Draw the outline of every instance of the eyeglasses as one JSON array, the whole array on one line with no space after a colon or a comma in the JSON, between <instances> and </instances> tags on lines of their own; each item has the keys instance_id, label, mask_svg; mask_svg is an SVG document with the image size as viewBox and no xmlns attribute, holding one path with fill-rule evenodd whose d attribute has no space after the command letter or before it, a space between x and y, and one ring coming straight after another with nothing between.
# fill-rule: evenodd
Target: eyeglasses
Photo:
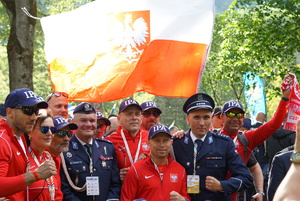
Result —
<instances>
[{"instance_id":1,"label":"eyeglasses","mask_svg":"<svg viewBox=\"0 0 300 201\"><path fill-rule=\"evenodd\" d=\"M58 131L57 131L56 135L61 138L64 138L66 135L70 138L72 136L72 132L70 131L66 131L60 130Z\"/></svg>"},{"instance_id":2,"label":"eyeglasses","mask_svg":"<svg viewBox=\"0 0 300 201\"><path fill-rule=\"evenodd\" d=\"M106 124L97 124L97 129L101 128Z\"/></svg>"},{"instance_id":3,"label":"eyeglasses","mask_svg":"<svg viewBox=\"0 0 300 201\"><path fill-rule=\"evenodd\" d=\"M227 112L225 113L227 117L231 118L238 117L236 118L240 119L244 117L244 115L245 114L241 113Z\"/></svg>"},{"instance_id":4,"label":"eyeglasses","mask_svg":"<svg viewBox=\"0 0 300 201\"><path fill-rule=\"evenodd\" d=\"M41 127L41 131L43 134L47 134L50 128L52 134L55 134L56 132L56 127L42 126Z\"/></svg>"},{"instance_id":5,"label":"eyeglasses","mask_svg":"<svg viewBox=\"0 0 300 201\"><path fill-rule=\"evenodd\" d=\"M38 115L39 111L39 108L30 106L16 106L11 108L18 109L22 109L22 112L25 114L30 116L35 113L35 115Z\"/></svg>"},{"instance_id":6,"label":"eyeglasses","mask_svg":"<svg viewBox=\"0 0 300 201\"><path fill-rule=\"evenodd\" d=\"M68 98L68 94L64 92L53 92L46 100L47 103L52 97L54 95L57 97L63 96L67 98Z\"/></svg>"},{"instance_id":7,"label":"eyeglasses","mask_svg":"<svg viewBox=\"0 0 300 201\"><path fill-rule=\"evenodd\" d=\"M144 117L147 118L151 116L151 114L156 118L158 118L160 115L160 113L156 111L144 111L143 114Z\"/></svg>"}]
</instances>

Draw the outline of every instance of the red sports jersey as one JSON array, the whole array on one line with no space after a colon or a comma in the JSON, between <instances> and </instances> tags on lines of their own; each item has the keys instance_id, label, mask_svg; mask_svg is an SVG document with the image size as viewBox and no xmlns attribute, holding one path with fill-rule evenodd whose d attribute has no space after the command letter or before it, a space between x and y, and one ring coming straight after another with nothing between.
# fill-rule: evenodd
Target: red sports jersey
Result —
<instances>
[{"instance_id":1,"label":"red sports jersey","mask_svg":"<svg viewBox=\"0 0 300 201\"><path fill-rule=\"evenodd\" d=\"M168 163L164 169L162 178L158 171L155 168L155 166L150 157L139 161L132 165L132 166L128 172L124 181L121 192L121 197L120 201L131 201L135 199L142 198L151 201L159 200L162 201L170 201L170 191L176 191L181 195L188 200L191 200L187 193L186 187L187 187L186 173L184 168L180 164L176 162L169 156L168 159Z\"/></svg>"},{"instance_id":2,"label":"red sports jersey","mask_svg":"<svg viewBox=\"0 0 300 201\"><path fill-rule=\"evenodd\" d=\"M117 130L110 135L105 138L105 139L110 141L114 144L117 160L118 168L121 169L126 168L131 166L131 163L128 154L127 154L127 150L122 137L121 134L122 127L120 125ZM137 152L138 151L138 156L139 156L144 153L147 154L150 152L149 148L147 144L148 138L148 132L140 129L135 137L132 137L128 131L124 130L123 131L125 137L128 144L128 145L130 152L128 150L128 153L132 153L131 154L133 161L135 157ZM140 150L139 150L137 150L139 145L140 137L141 139Z\"/></svg>"},{"instance_id":3,"label":"red sports jersey","mask_svg":"<svg viewBox=\"0 0 300 201\"><path fill-rule=\"evenodd\" d=\"M54 176L52 176L53 181L51 182L49 177L47 180L40 180L35 182L28 186L28 189L29 201L35 200L36 201L51 201L51 199L49 191L48 184L53 185L54 182L55 191L54 195L54 199L55 198L57 190L58 182L56 181ZM33 153L32 155L29 150L28 156L30 163L30 171L32 171L36 170L39 166L41 164L51 157L50 153L48 151L44 151L41 157L38 152L32 148L31 149Z\"/></svg>"},{"instance_id":4,"label":"red sports jersey","mask_svg":"<svg viewBox=\"0 0 300 201\"><path fill-rule=\"evenodd\" d=\"M26 173L27 161L26 156L15 135L13 131L3 118L0 122L0 187L1 185L0 192L0 197L5 197L9 200L14 201L12 200L19 201L26 200L26 188L25 179L23 174ZM20 139L22 139L27 151L25 140L23 134Z\"/></svg>"}]
</instances>

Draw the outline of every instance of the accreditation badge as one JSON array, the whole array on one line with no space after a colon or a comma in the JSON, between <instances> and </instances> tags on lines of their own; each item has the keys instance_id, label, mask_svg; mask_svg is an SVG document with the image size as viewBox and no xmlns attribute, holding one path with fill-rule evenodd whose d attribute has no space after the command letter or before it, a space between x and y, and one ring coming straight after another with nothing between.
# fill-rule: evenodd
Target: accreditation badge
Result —
<instances>
[{"instance_id":1,"label":"accreditation badge","mask_svg":"<svg viewBox=\"0 0 300 201\"><path fill-rule=\"evenodd\" d=\"M95 176L89 176L91 177L86 177L86 191L88 196L99 195L99 178Z\"/></svg>"},{"instance_id":2,"label":"accreditation badge","mask_svg":"<svg viewBox=\"0 0 300 201\"><path fill-rule=\"evenodd\" d=\"M200 179L199 175L187 175L187 191L188 193L192 193L195 194L200 193Z\"/></svg>"}]
</instances>

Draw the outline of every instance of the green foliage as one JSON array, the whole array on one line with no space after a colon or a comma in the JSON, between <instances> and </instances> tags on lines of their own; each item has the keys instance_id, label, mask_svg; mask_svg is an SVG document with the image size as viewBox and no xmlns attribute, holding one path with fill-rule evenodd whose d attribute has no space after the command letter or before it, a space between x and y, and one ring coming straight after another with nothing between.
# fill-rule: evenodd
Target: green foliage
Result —
<instances>
[{"instance_id":1,"label":"green foliage","mask_svg":"<svg viewBox=\"0 0 300 201\"><path fill-rule=\"evenodd\" d=\"M6 96L9 92L9 82L8 77L9 73L8 62L7 56L6 45L8 38L10 28L9 24L9 20L4 7L1 3L0 5L0 80L1 84L0 93L0 103L4 103Z\"/></svg>"},{"instance_id":2,"label":"green foliage","mask_svg":"<svg viewBox=\"0 0 300 201\"><path fill-rule=\"evenodd\" d=\"M294 73L299 76L299 65L296 64L296 54L300 48L300 26L299 9L294 9L299 6L299 1L290 1L285 4L280 1L263 1L264 4L254 6L246 5L246 2L251 3L262 3L258 1L244 0L241 5L234 2L228 10L221 14L216 16L213 40L209 57L201 84L201 90L205 91L213 95L218 105L230 99L235 99L244 101L243 94L244 87L242 78L246 72L250 72L261 77L266 84L266 91L270 98L276 97L280 94L279 85L274 86L272 80L282 80L283 76L289 71ZM240 6L237 10L235 6Z\"/></svg>"}]
</instances>

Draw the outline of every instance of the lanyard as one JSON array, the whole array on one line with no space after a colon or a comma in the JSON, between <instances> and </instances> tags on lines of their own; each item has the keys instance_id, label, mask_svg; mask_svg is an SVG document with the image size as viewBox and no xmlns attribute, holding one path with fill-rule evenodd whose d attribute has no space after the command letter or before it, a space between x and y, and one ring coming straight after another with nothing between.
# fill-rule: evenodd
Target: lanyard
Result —
<instances>
[{"instance_id":1,"label":"lanyard","mask_svg":"<svg viewBox=\"0 0 300 201\"><path fill-rule=\"evenodd\" d=\"M53 176L50 177L46 179L46 180L50 196L51 200L54 200L55 194L55 186ZM40 163L30 147L29 146L28 150L38 167L40 167L41 164Z\"/></svg>"},{"instance_id":2,"label":"lanyard","mask_svg":"<svg viewBox=\"0 0 300 201\"><path fill-rule=\"evenodd\" d=\"M153 163L156 170L160 176L161 183L163 180L164 173L162 173L160 172L158 167L152 158L151 159L151 160ZM167 159L167 164L165 165L168 165L168 161Z\"/></svg>"},{"instance_id":3,"label":"lanyard","mask_svg":"<svg viewBox=\"0 0 300 201\"><path fill-rule=\"evenodd\" d=\"M123 139L123 140L126 150L127 153L131 164L132 164L137 161L139 154L141 145L142 137L141 133L140 132L140 137L138 145L138 149L136 150L136 154L134 160L133 160L128 144L124 134L123 129L121 131L121 135Z\"/></svg>"},{"instance_id":4,"label":"lanyard","mask_svg":"<svg viewBox=\"0 0 300 201\"><path fill-rule=\"evenodd\" d=\"M89 166L91 177L93 173L93 160L89 155L90 161Z\"/></svg>"},{"instance_id":5,"label":"lanyard","mask_svg":"<svg viewBox=\"0 0 300 201\"><path fill-rule=\"evenodd\" d=\"M196 141L194 141L194 150L193 159L194 165L193 174L196 175L196 167L195 169L196 165L197 155L198 143L197 145Z\"/></svg>"}]
</instances>

